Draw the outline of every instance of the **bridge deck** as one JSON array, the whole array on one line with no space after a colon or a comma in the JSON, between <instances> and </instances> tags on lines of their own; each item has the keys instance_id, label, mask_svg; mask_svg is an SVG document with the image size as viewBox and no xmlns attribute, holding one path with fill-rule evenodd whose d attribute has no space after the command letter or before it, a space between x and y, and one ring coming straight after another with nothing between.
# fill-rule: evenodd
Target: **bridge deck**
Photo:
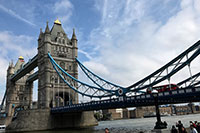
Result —
<instances>
[{"instance_id":1,"label":"bridge deck","mask_svg":"<svg viewBox=\"0 0 200 133\"><path fill-rule=\"evenodd\" d=\"M94 101L86 103L75 104L68 106L56 107L51 109L51 113L54 114L59 113L74 112L78 112L96 110L106 109L119 108L133 107L144 106L151 106L155 105L154 98L157 97L158 97L158 99L159 105L168 104L185 103L192 102L196 102L200 101L200 87L195 87L197 88L182 88L182 89L165 92L150 94L144 94L136 96L128 97L122 97L111 99L98 101Z\"/></svg>"},{"instance_id":2,"label":"bridge deck","mask_svg":"<svg viewBox=\"0 0 200 133\"><path fill-rule=\"evenodd\" d=\"M11 78L11 81L15 82L16 81L31 71L36 67L37 67L38 64L37 63L38 56L37 55L35 56L31 59L30 60L30 61L26 63L26 64L22 66L22 68L17 71Z\"/></svg>"}]
</instances>

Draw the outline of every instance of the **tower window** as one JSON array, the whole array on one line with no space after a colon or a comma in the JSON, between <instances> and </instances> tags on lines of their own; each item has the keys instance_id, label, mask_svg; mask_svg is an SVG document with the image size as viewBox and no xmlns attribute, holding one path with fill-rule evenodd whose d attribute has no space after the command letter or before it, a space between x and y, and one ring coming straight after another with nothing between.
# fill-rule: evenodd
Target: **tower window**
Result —
<instances>
[{"instance_id":1,"label":"tower window","mask_svg":"<svg viewBox=\"0 0 200 133\"><path fill-rule=\"evenodd\" d=\"M24 86L20 85L20 91L23 91L23 87Z\"/></svg>"},{"instance_id":2,"label":"tower window","mask_svg":"<svg viewBox=\"0 0 200 133\"><path fill-rule=\"evenodd\" d=\"M23 96L21 94L19 97L20 102L21 101L23 100Z\"/></svg>"},{"instance_id":3,"label":"tower window","mask_svg":"<svg viewBox=\"0 0 200 133\"><path fill-rule=\"evenodd\" d=\"M55 77L55 83L58 83L58 79L59 78Z\"/></svg>"},{"instance_id":4,"label":"tower window","mask_svg":"<svg viewBox=\"0 0 200 133\"><path fill-rule=\"evenodd\" d=\"M63 44L65 44L65 40L63 38Z\"/></svg>"},{"instance_id":5,"label":"tower window","mask_svg":"<svg viewBox=\"0 0 200 133\"><path fill-rule=\"evenodd\" d=\"M59 43L61 43L61 39L59 39Z\"/></svg>"}]
</instances>

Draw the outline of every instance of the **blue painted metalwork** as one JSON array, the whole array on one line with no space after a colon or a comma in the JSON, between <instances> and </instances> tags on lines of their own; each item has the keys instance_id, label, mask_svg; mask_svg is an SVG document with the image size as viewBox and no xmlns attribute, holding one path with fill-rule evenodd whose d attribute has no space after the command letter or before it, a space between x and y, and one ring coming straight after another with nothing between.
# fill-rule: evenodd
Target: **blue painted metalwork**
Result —
<instances>
[{"instance_id":1,"label":"blue painted metalwork","mask_svg":"<svg viewBox=\"0 0 200 133\"><path fill-rule=\"evenodd\" d=\"M196 86L200 84L200 72L196 74L191 77L188 78L182 81L177 84L179 86L181 86L186 85L183 87L192 86Z\"/></svg>"},{"instance_id":2,"label":"blue painted metalwork","mask_svg":"<svg viewBox=\"0 0 200 133\"><path fill-rule=\"evenodd\" d=\"M37 67L37 63L38 55L35 55L32 59L28 60L30 61L28 62L25 64L24 64L22 68L17 71L17 72L12 75L10 79L11 79L11 81L15 82L16 81L31 71L36 67Z\"/></svg>"},{"instance_id":3,"label":"blue painted metalwork","mask_svg":"<svg viewBox=\"0 0 200 133\"><path fill-rule=\"evenodd\" d=\"M76 60L81 69L90 80L95 84L100 87L105 89L106 85L108 88L108 89L117 91L116 92L116 95L121 96L121 95L125 95L127 93L127 89L123 87L112 83L102 78L95 74L86 67L76 58ZM100 86L100 82L97 81L101 81L102 83Z\"/></svg>"},{"instance_id":4,"label":"blue painted metalwork","mask_svg":"<svg viewBox=\"0 0 200 133\"><path fill-rule=\"evenodd\" d=\"M69 74L60 67L51 56L49 52L48 55L53 66L53 67L56 71L60 78L72 89L78 93L84 96L86 96L92 98L100 98L107 97L111 97L115 95L115 91L113 90L105 90L102 88L95 87L82 82L78 80ZM92 95L87 94L79 91L64 79L63 75L61 75L56 67L60 68L58 69L60 70L67 76L72 80L77 83L78 83L83 86L86 86L88 90L89 89L94 89L94 90L103 92L103 95L96 96L92 94Z\"/></svg>"},{"instance_id":5,"label":"blue painted metalwork","mask_svg":"<svg viewBox=\"0 0 200 133\"><path fill-rule=\"evenodd\" d=\"M159 69L143 79L139 81L128 87L127 87L131 92L135 92L139 90L142 90L147 88L151 88L155 85L167 79L171 79L169 78L174 75L177 72L183 68L187 65L189 65L200 53L200 40L193 45L178 56L168 63ZM169 71L170 69L168 68L172 68L171 71ZM168 74L164 74L165 71ZM184 59L185 57L185 61Z\"/></svg>"},{"instance_id":6,"label":"blue painted metalwork","mask_svg":"<svg viewBox=\"0 0 200 133\"><path fill-rule=\"evenodd\" d=\"M38 80L38 71L37 71L31 75L27 78L26 82L32 82L36 80L37 78Z\"/></svg>"},{"instance_id":7,"label":"blue painted metalwork","mask_svg":"<svg viewBox=\"0 0 200 133\"><path fill-rule=\"evenodd\" d=\"M168 79L177 72L183 68L187 65L188 65L200 54L200 50L199 45L200 47L200 41L199 41L196 43L181 54L171 61L164 66L159 69L145 78L134 84L133 85L126 88L114 84L108 81L107 81L100 77L95 74L88 69L77 59L76 60L83 71L87 76L89 79L93 81L96 85L100 87L100 88L92 86L91 86L76 79L62 69L53 59L50 55L50 53L48 53L52 63L56 65L59 69L69 77L76 82L80 83L82 85L89 87L88 89L93 88L91 89L96 89L96 90L109 93L109 95L106 95L104 94L99 97L99 96L96 97L102 98L102 96L106 97L107 96L111 96L109 97L116 96L125 96L127 92L128 93L137 92L148 88L151 87L151 88L155 85L163 81L164 80ZM111 88L115 88L115 90L104 88L104 85L100 85L97 81L103 81L103 84L106 84L112 86ZM167 74L163 75L163 74L165 70ZM152 81L153 79L153 82L147 83L148 81ZM169 67L172 68L170 72L169 70ZM90 95L90 97L94 97L94 95ZM185 58L186 58L186 60L182 60ZM94 79L95 77L96 79L96 80Z\"/></svg>"},{"instance_id":8,"label":"blue painted metalwork","mask_svg":"<svg viewBox=\"0 0 200 133\"><path fill-rule=\"evenodd\" d=\"M95 74L91 71L85 66L76 58L76 60L81 69L90 80L95 84L100 87L105 89L106 85L107 87L107 89L111 90L113 90L111 89L116 90L116 95L119 96L126 95L127 91L128 93L127 88L117 85L106 80ZM142 91L138 91L138 93L147 93L143 91Z\"/></svg>"},{"instance_id":9,"label":"blue painted metalwork","mask_svg":"<svg viewBox=\"0 0 200 133\"><path fill-rule=\"evenodd\" d=\"M68 106L64 106L52 108L51 111L52 114L62 113L71 112L78 112L87 111L104 109L121 108L131 107L146 106L152 106L155 104L154 97L157 97L158 99L159 105L168 104L184 103L189 102L195 102L200 101L200 87L186 87L188 88L183 88L179 90L172 90L168 92L155 93L151 94L143 94L136 96L126 97L122 97L105 100L95 101L93 101L85 103L75 104Z\"/></svg>"}]
</instances>

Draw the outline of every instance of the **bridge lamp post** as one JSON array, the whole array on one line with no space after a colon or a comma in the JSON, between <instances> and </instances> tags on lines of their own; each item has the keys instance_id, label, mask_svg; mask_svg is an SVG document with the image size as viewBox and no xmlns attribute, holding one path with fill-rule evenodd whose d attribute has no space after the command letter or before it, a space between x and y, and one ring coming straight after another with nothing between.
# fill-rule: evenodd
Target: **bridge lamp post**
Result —
<instances>
[{"instance_id":1,"label":"bridge lamp post","mask_svg":"<svg viewBox=\"0 0 200 133\"><path fill-rule=\"evenodd\" d=\"M154 129L163 129L167 128L167 123L166 122L162 122L161 120L159 108L158 99L158 93L153 93L152 95L154 99L155 107L156 111L156 115L157 121L155 126Z\"/></svg>"}]
</instances>

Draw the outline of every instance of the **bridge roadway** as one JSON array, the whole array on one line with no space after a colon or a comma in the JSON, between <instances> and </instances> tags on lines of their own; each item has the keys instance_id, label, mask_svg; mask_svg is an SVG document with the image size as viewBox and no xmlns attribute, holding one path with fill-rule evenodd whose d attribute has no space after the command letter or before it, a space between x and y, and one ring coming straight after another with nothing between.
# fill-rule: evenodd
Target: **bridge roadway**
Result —
<instances>
[{"instance_id":1,"label":"bridge roadway","mask_svg":"<svg viewBox=\"0 0 200 133\"><path fill-rule=\"evenodd\" d=\"M177 90L175 90L164 92L149 94L143 94L135 96L127 97L121 97L112 99L96 101L93 101L85 103L75 104L67 106L55 107L51 109L51 113L54 114L60 113L77 112L88 111L105 109L120 108L132 107L147 106L151 106L155 105L155 101L154 100L157 96L159 105L168 104L186 103L191 102L196 102L200 101L200 87L188 87L186 88L181 88Z\"/></svg>"},{"instance_id":2,"label":"bridge roadway","mask_svg":"<svg viewBox=\"0 0 200 133\"><path fill-rule=\"evenodd\" d=\"M37 63L38 56L36 55L31 59L27 62L27 63L23 65L21 69L20 69L15 73L14 74L13 76L12 74L11 81L13 81L14 82L18 80L22 77L24 76L35 68L36 68L38 64ZM32 78L31 80L33 80Z\"/></svg>"}]
</instances>

